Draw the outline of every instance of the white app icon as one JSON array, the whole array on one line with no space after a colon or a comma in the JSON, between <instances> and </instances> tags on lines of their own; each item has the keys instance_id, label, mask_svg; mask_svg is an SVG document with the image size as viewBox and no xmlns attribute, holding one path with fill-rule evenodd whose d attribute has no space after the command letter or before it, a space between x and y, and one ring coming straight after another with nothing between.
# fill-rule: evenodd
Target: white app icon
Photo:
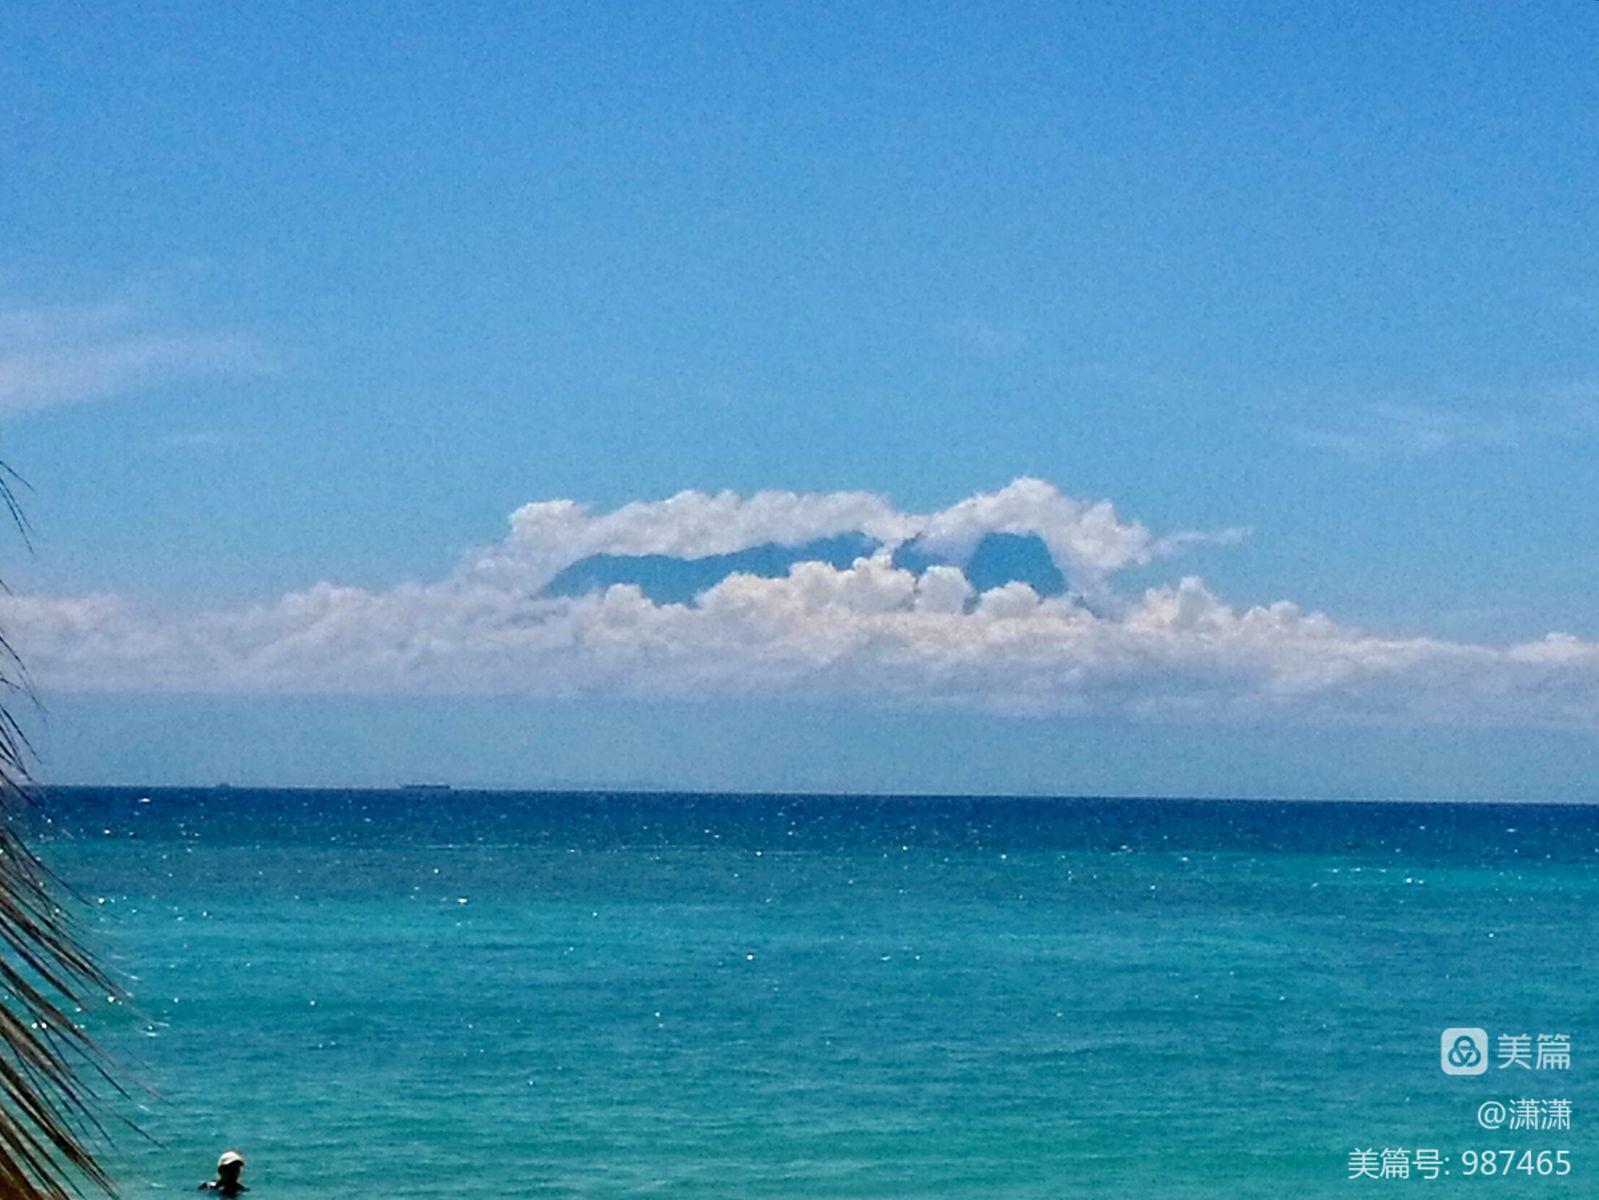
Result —
<instances>
[{"instance_id":1,"label":"white app icon","mask_svg":"<svg viewBox=\"0 0 1599 1200\"><path fill-rule=\"evenodd\" d=\"M1484 1029L1472 1027L1453 1027L1444 1030L1441 1037L1441 1066L1444 1073L1457 1076L1471 1076L1484 1074L1488 1066L1488 1035Z\"/></svg>"}]
</instances>

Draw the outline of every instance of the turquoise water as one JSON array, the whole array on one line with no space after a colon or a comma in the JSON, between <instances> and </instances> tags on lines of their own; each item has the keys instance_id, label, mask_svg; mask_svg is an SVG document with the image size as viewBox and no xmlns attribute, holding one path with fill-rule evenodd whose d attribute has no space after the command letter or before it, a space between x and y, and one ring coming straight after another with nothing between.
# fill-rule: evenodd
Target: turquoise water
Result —
<instances>
[{"instance_id":1,"label":"turquoise water","mask_svg":"<svg viewBox=\"0 0 1599 1200\"><path fill-rule=\"evenodd\" d=\"M131 1198L190 1191L226 1146L245 1152L253 1196L890 1197L1256 1197L1424 1194L1593 1195L1598 1172L1599 808L1574 807L296 792L54 791L48 857L93 904L95 940L131 980L137 1012L97 1014L99 1034L149 1089L136 1114L150 1141L123 1139L116 1169ZM1444 1026L1571 1035L1572 1069L1450 1078L1438 1066ZM1473 1117L1484 1098L1570 1098L1572 1131L1485 1134ZM1566 1178L1465 1178L1461 1150L1567 1148L1574 1166ZM1452 1171L1436 1180L1348 1180L1351 1149L1437 1147Z\"/></svg>"}]
</instances>

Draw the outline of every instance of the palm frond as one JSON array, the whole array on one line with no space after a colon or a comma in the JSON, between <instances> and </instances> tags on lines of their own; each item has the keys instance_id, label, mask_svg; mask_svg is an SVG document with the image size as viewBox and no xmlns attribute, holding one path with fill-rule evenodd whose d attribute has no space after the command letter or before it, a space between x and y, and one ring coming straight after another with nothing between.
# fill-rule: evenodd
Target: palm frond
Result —
<instances>
[{"instance_id":1,"label":"palm frond","mask_svg":"<svg viewBox=\"0 0 1599 1200\"><path fill-rule=\"evenodd\" d=\"M91 1000L117 994L119 990L82 944L74 917L57 899L64 889L26 843L20 822L31 801L28 740L13 711L13 702L32 697L25 669L11 645L0 634L0 1196L22 1200L70 1200L88 1185L113 1195L115 1189L95 1151L105 1135L95 1113L95 1093L87 1078L107 1078L99 1051L72 1012ZM28 528L10 484L17 476L0 463L0 513L11 516L26 539Z\"/></svg>"}]
</instances>

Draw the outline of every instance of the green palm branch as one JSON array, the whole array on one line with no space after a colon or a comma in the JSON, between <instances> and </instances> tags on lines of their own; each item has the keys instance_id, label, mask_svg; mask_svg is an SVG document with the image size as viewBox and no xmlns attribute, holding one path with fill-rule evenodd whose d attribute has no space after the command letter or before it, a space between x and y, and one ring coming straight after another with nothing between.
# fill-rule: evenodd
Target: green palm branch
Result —
<instances>
[{"instance_id":1,"label":"green palm branch","mask_svg":"<svg viewBox=\"0 0 1599 1200\"><path fill-rule=\"evenodd\" d=\"M10 1200L68 1200L88 1185L113 1194L114 1188L94 1149L105 1133L94 1112L95 1094L89 1079L109 1080L97 1047L71 1013L90 1000L118 994L117 987L81 943L73 916L56 897L65 890L27 844L19 824L31 800L28 741L14 713L15 704L31 696L24 667L10 643L0 633L0 1196ZM10 484L16 477L0 464L0 505L27 538L28 528Z\"/></svg>"}]
</instances>

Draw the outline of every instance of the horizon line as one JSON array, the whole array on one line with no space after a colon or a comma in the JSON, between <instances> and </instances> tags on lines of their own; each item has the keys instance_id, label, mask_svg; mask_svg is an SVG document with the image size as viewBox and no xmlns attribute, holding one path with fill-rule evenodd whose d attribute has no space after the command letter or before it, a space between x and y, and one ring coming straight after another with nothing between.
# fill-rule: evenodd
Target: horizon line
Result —
<instances>
[{"instance_id":1,"label":"horizon line","mask_svg":"<svg viewBox=\"0 0 1599 1200\"><path fill-rule=\"evenodd\" d=\"M437 782L381 785L295 784L241 784L55 783L35 781L37 791L173 791L196 792L236 791L446 794L565 795L731 797L759 799L808 798L902 800L906 801L952 799L1007 801L1101 801L1166 803L1321 804L1375 805L1462 805L1536 807L1599 807L1599 796L1566 800L1498 798L1322 795L1262 795L1115 793L879 791L839 791L803 788L787 790L655 785L555 784L523 785L456 784Z\"/></svg>"}]
</instances>

